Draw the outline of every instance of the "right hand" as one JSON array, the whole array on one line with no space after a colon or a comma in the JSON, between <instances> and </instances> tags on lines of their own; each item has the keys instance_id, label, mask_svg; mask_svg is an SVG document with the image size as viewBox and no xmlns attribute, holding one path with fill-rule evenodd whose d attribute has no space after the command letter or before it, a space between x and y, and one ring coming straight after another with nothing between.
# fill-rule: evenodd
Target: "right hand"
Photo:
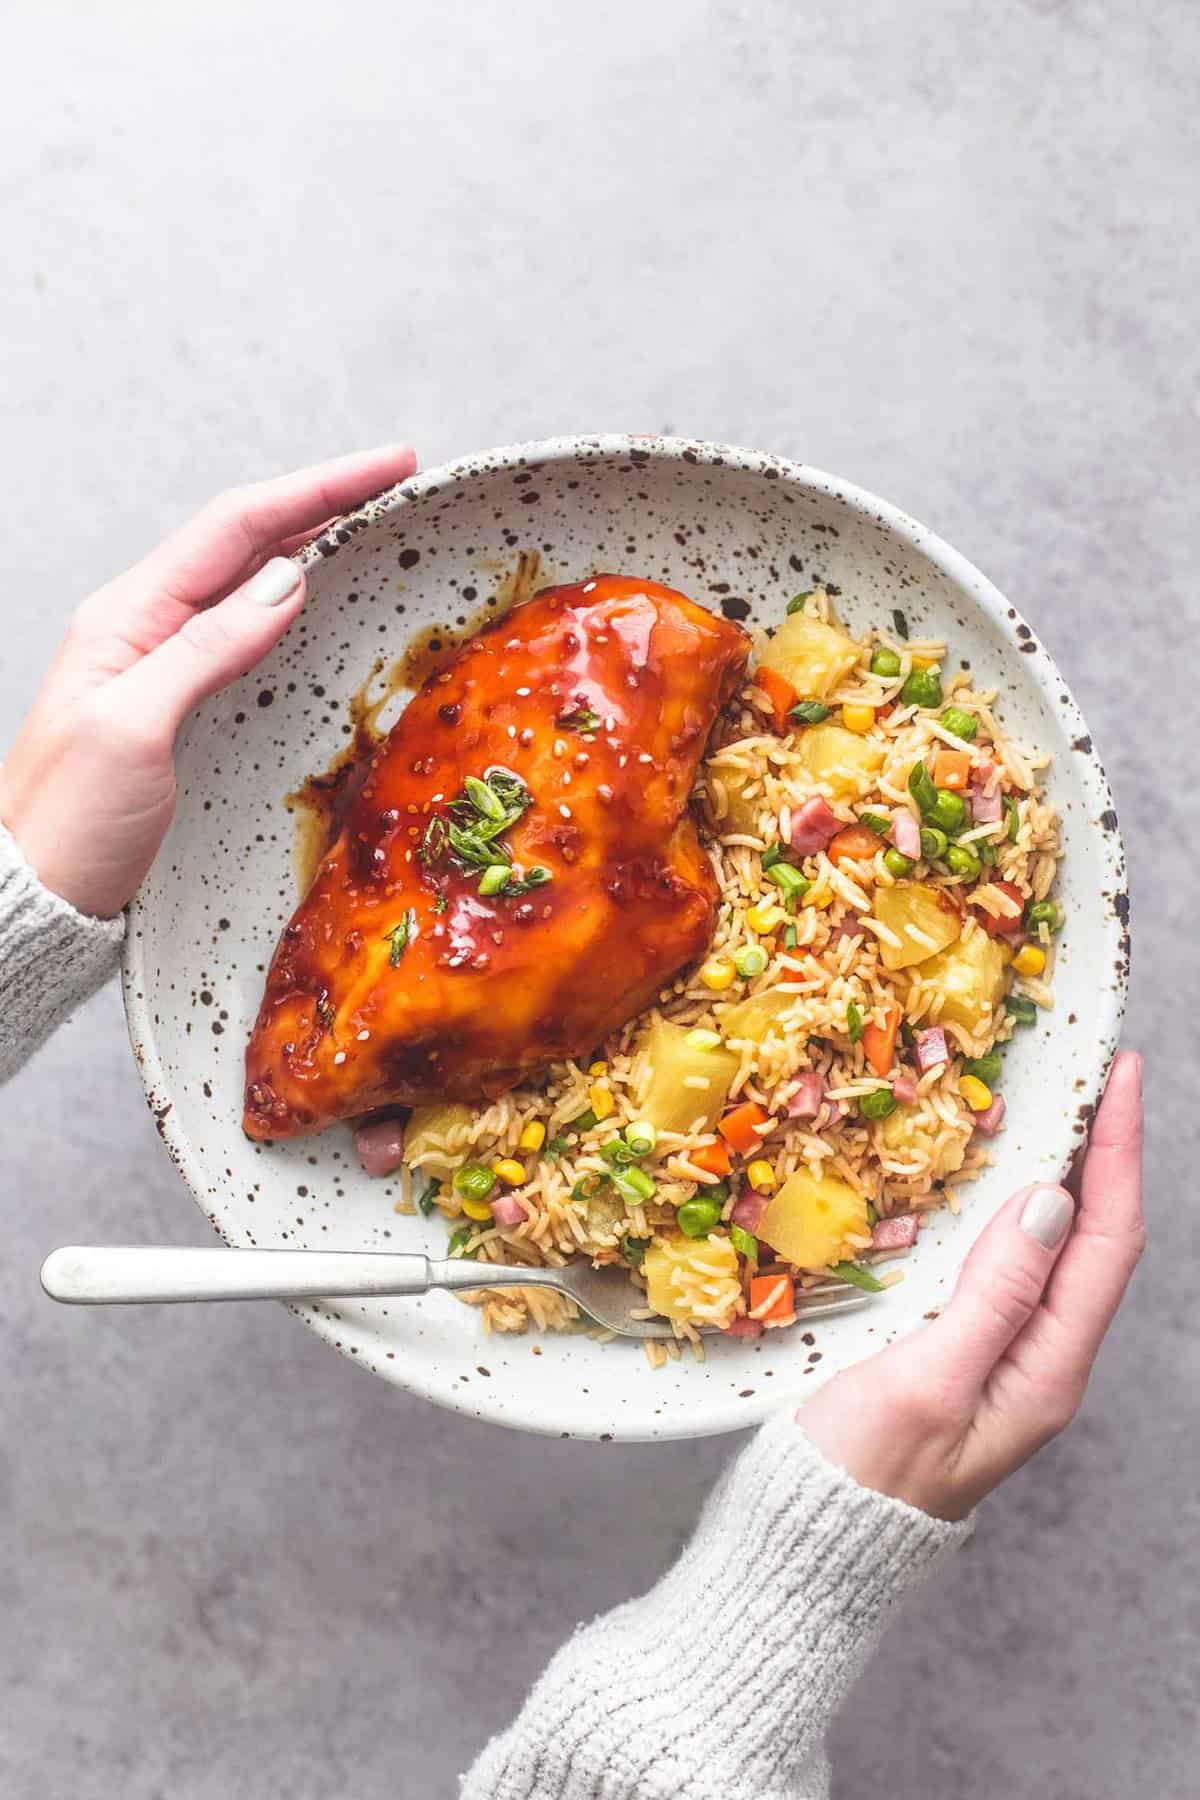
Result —
<instances>
[{"instance_id":1,"label":"right hand","mask_svg":"<svg viewBox=\"0 0 1200 1800\"><path fill-rule=\"evenodd\" d=\"M966 1261L949 1304L935 1322L833 1379L798 1412L797 1420L819 1450L864 1485L945 1519L962 1519L993 1488L1068 1425L1078 1409L1092 1365L1145 1245L1141 1197L1142 1069L1140 1056L1124 1051L1115 1060L1079 1176L1079 1203L1063 1188L1026 1189L1014 1196L982 1235Z\"/></svg>"}]
</instances>

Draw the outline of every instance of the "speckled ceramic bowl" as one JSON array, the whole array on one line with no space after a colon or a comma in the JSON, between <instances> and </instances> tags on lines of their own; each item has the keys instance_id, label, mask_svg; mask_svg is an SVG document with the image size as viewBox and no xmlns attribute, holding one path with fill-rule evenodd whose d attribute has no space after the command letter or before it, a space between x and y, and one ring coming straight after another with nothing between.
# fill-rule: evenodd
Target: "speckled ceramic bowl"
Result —
<instances>
[{"instance_id":1,"label":"speckled ceramic bowl","mask_svg":"<svg viewBox=\"0 0 1200 1800\"><path fill-rule=\"evenodd\" d=\"M310 596L303 617L267 664L200 710L179 751L179 809L167 841L133 909L124 973L128 1018L148 1097L170 1154L213 1226L233 1245L441 1250L447 1233L441 1221L395 1215L393 1187L360 1174L346 1130L267 1148L247 1141L240 1128L243 1052L274 943L297 899L292 820L283 797L345 744L348 700L378 656L396 659L419 628L462 629L526 551L537 550L545 582L616 570L664 581L740 619L775 620L791 592L820 580L838 585L845 617L857 631L902 606L916 633L942 635L983 681L1004 690L1003 717L1013 733L1055 755L1049 790L1061 812L1066 848L1060 891L1069 915L1056 970L1057 1009L1006 1058L1007 1129L995 1141L996 1167L974 1185L961 1218L938 1214L923 1233L901 1284L869 1309L801 1331L769 1333L756 1345L716 1340L702 1366L688 1359L653 1374L637 1344L598 1344L582 1336L484 1337L478 1313L445 1294L391 1302L315 1304L295 1309L308 1326L362 1366L456 1410L516 1427L563 1435L632 1439L713 1434L745 1426L910 1328L946 1298L968 1246L1017 1184L1059 1176L1080 1142L1116 1044L1128 966L1124 859L1107 782L1084 723L1053 662L1016 611L966 560L898 510L836 478L768 455L675 439L607 437L558 440L489 452L419 475L326 532L305 554Z\"/></svg>"}]
</instances>

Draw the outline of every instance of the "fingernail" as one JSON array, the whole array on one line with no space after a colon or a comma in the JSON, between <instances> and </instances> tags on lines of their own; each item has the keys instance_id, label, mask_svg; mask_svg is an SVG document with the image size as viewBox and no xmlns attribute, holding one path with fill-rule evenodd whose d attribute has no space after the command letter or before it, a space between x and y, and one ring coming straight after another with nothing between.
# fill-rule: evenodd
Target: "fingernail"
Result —
<instances>
[{"instance_id":1,"label":"fingernail","mask_svg":"<svg viewBox=\"0 0 1200 1800\"><path fill-rule=\"evenodd\" d=\"M1074 1215L1074 1203L1070 1195L1059 1187L1041 1187L1032 1192L1023 1209L1020 1218L1021 1229L1048 1250L1056 1248L1068 1231Z\"/></svg>"},{"instance_id":2,"label":"fingernail","mask_svg":"<svg viewBox=\"0 0 1200 1800\"><path fill-rule=\"evenodd\" d=\"M242 597L249 602L267 607L278 606L294 593L301 580L300 571L290 559L283 557L276 557L267 562L241 589Z\"/></svg>"}]
</instances>

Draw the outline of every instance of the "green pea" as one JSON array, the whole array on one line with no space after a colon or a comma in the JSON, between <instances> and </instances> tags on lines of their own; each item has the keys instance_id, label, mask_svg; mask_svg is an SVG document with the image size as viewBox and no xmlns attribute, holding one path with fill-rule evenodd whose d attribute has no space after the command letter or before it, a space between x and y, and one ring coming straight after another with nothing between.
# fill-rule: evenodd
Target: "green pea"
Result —
<instances>
[{"instance_id":1,"label":"green pea","mask_svg":"<svg viewBox=\"0 0 1200 1800\"><path fill-rule=\"evenodd\" d=\"M751 979L763 973L767 965L767 954L758 944L740 946L734 955L734 964L739 975L746 979Z\"/></svg>"},{"instance_id":2,"label":"green pea","mask_svg":"<svg viewBox=\"0 0 1200 1800\"><path fill-rule=\"evenodd\" d=\"M453 1187L462 1198L477 1201L486 1199L497 1181L493 1171L480 1163L469 1164L461 1166L453 1178Z\"/></svg>"},{"instance_id":3,"label":"green pea","mask_svg":"<svg viewBox=\"0 0 1200 1800\"><path fill-rule=\"evenodd\" d=\"M977 736L978 722L974 716L957 707L949 707L942 715L941 723L946 729L965 742L973 742Z\"/></svg>"},{"instance_id":4,"label":"green pea","mask_svg":"<svg viewBox=\"0 0 1200 1800\"><path fill-rule=\"evenodd\" d=\"M1009 995L1005 1001L1006 1012L1020 1025L1033 1025L1037 1019L1038 1008L1033 1001L1022 995Z\"/></svg>"},{"instance_id":5,"label":"green pea","mask_svg":"<svg viewBox=\"0 0 1200 1800\"><path fill-rule=\"evenodd\" d=\"M960 795L948 789L937 788L933 802L926 810L927 822L952 836L961 830L966 821L967 813L966 804Z\"/></svg>"},{"instance_id":6,"label":"green pea","mask_svg":"<svg viewBox=\"0 0 1200 1800\"><path fill-rule=\"evenodd\" d=\"M1026 923L1034 929L1044 923L1052 933L1057 932L1065 922L1065 910L1058 901L1044 900L1030 905L1026 917Z\"/></svg>"},{"instance_id":7,"label":"green pea","mask_svg":"<svg viewBox=\"0 0 1200 1800\"><path fill-rule=\"evenodd\" d=\"M787 614L791 615L804 609L806 603L813 595L813 589L797 594L790 599L786 608Z\"/></svg>"},{"instance_id":8,"label":"green pea","mask_svg":"<svg viewBox=\"0 0 1200 1800\"><path fill-rule=\"evenodd\" d=\"M914 764L908 779L908 789L923 816L935 805L938 791L923 761L919 761Z\"/></svg>"},{"instance_id":9,"label":"green pea","mask_svg":"<svg viewBox=\"0 0 1200 1800\"><path fill-rule=\"evenodd\" d=\"M914 860L893 847L889 847L884 854L884 865L892 875L898 878L906 876L912 872L915 866Z\"/></svg>"},{"instance_id":10,"label":"green pea","mask_svg":"<svg viewBox=\"0 0 1200 1800\"><path fill-rule=\"evenodd\" d=\"M968 846L951 844L945 854L945 863L952 873L968 879L975 879L980 875L981 865L978 855Z\"/></svg>"},{"instance_id":11,"label":"green pea","mask_svg":"<svg viewBox=\"0 0 1200 1800\"><path fill-rule=\"evenodd\" d=\"M961 1073L976 1078L992 1089L998 1082L1002 1072L1002 1058L998 1053L992 1052L979 1057L964 1059Z\"/></svg>"},{"instance_id":12,"label":"green pea","mask_svg":"<svg viewBox=\"0 0 1200 1800\"><path fill-rule=\"evenodd\" d=\"M920 835L922 855L930 861L937 860L945 856L949 843L949 839L944 831L933 827L922 827Z\"/></svg>"},{"instance_id":13,"label":"green pea","mask_svg":"<svg viewBox=\"0 0 1200 1800\"><path fill-rule=\"evenodd\" d=\"M881 1120L887 1118L895 1109L897 1102L891 1087L885 1085L859 1097L859 1109L862 1116L871 1120Z\"/></svg>"},{"instance_id":14,"label":"green pea","mask_svg":"<svg viewBox=\"0 0 1200 1800\"><path fill-rule=\"evenodd\" d=\"M720 1219L721 1207L707 1196L697 1196L678 1207L677 1222L682 1233L689 1238L698 1239L706 1237Z\"/></svg>"},{"instance_id":15,"label":"green pea","mask_svg":"<svg viewBox=\"0 0 1200 1800\"><path fill-rule=\"evenodd\" d=\"M797 724L808 726L822 723L830 717L830 709L817 700L802 700L792 707L789 714L790 719Z\"/></svg>"},{"instance_id":16,"label":"green pea","mask_svg":"<svg viewBox=\"0 0 1200 1800\"><path fill-rule=\"evenodd\" d=\"M900 690L900 698L903 703L927 709L939 708L942 704L943 694L940 678L936 670L913 669Z\"/></svg>"},{"instance_id":17,"label":"green pea","mask_svg":"<svg viewBox=\"0 0 1200 1800\"><path fill-rule=\"evenodd\" d=\"M873 653L870 664L871 672L888 679L893 678L900 673L901 659L895 651L886 647L880 647Z\"/></svg>"}]
</instances>

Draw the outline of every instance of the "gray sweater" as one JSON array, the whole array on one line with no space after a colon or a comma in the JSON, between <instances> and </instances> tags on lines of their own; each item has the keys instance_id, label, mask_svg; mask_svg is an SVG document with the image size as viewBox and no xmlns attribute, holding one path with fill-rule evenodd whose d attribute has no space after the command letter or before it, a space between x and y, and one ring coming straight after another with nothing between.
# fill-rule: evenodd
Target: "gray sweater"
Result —
<instances>
[{"instance_id":1,"label":"gray sweater","mask_svg":"<svg viewBox=\"0 0 1200 1800\"><path fill-rule=\"evenodd\" d=\"M513 1724L489 1745L463 1780L462 1800L819 1800L830 1792L823 1734L902 1595L966 1537L971 1524L949 1524L864 1488L821 1456L788 1412L764 1426L726 1469L685 1552L649 1593L580 1628L552 1660ZM43 888L0 826L0 1081L12 1075L53 1029L113 972L124 923L86 918Z\"/></svg>"}]
</instances>

